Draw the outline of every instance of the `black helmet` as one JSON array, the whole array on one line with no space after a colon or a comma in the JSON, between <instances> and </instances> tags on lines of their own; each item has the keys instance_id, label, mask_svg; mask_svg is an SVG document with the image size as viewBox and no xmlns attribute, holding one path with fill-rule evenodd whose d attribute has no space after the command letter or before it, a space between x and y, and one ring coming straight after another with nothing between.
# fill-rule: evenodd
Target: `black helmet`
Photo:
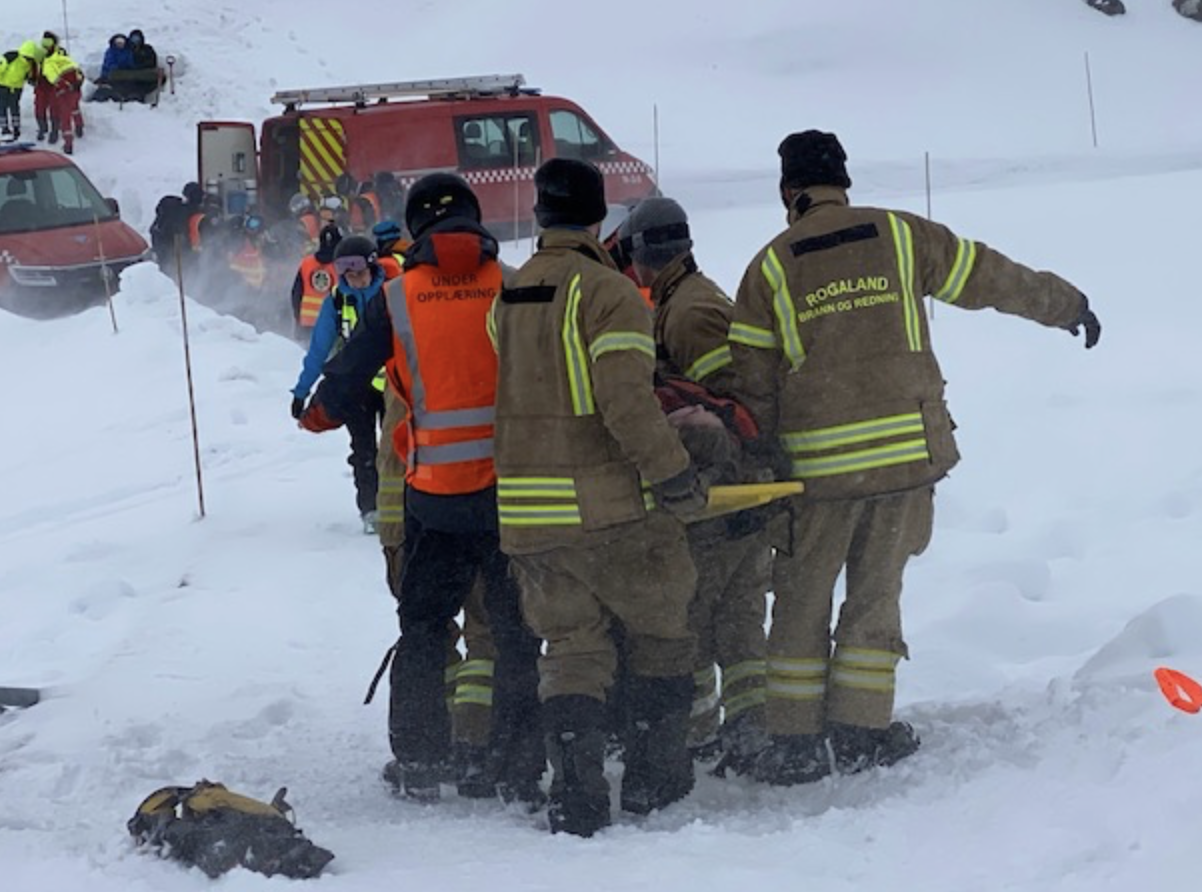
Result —
<instances>
[{"instance_id":1,"label":"black helmet","mask_svg":"<svg viewBox=\"0 0 1202 892\"><path fill-rule=\"evenodd\" d=\"M426 176L419 180L410 188L405 210L405 222L412 236L416 238L437 221L453 217L466 217L477 223L481 222L481 211L478 199L465 180L455 174L445 173L434 173Z\"/></svg>"},{"instance_id":2,"label":"black helmet","mask_svg":"<svg viewBox=\"0 0 1202 892\"><path fill-rule=\"evenodd\" d=\"M608 214L603 176L595 166L588 162L565 158L553 158L539 167L533 178L538 199L533 211L540 226L547 227L559 225L588 226L601 222Z\"/></svg>"},{"instance_id":3,"label":"black helmet","mask_svg":"<svg viewBox=\"0 0 1202 892\"><path fill-rule=\"evenodd\" d=\"M187 182L182 190L182 195L187 202L193 204L200 204L205 197L205 193L198 182Z\"/></svg>"},{"instance_id":4,"label":"black helmet","mask_svg":"<svg viewBox=\"0 0 1202 892\"><path fill-rule=\"evenodd\" d=\"M375 263L378 255L375 243L367 237L357 235L353 235L339 240L334 253L334 259L352 256L360 256L366 259L369 264Z\"/></svg>"}]
</instances>

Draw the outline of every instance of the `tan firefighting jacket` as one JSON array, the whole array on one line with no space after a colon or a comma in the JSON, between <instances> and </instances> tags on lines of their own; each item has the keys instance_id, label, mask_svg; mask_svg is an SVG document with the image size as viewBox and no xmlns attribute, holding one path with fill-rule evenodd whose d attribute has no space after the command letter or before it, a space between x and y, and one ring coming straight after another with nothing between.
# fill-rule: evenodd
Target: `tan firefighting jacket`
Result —
<instances>
[{"instance_id":1,"label":"tan firefighting jacket","mask_svg":"<svg viewBox=\"0 0 1202 892\"><path fill-rule=\"evenodd\" d=\"M596 238L582 230L550 229L542 235L537 253L519 270L493 306L489 324L499 359L495 433L495 459L502 549L509 553L529 553L569 544L591 546L634 531L630 525L645 518L654 505L649 486L682 473L690 458L661 410L652 386L655 358L651 314L631 281L618 272Z\"/></svg>"},{"instance_id":2,"label":"tan firefighting jacket","mask_svg":"<svg viewBox=\"0 0 1202 892\"><path fill-rule=\"evenodd\" d=\"M848 206L845 190L817 186L806 192L812 203L800 214L790 213L790 226L754 257L739 287L730 338L740 396L756 417L762 432L776 434L792 460L792 477L805 481L807 494L814 498L858 498L920 487L942 478L958 460L952 422L944 402L944 381L931 347L923 295L969 310L990 307L1056 328L1073 325L1083 308L1083 295L1069 283L1051 273L1032 271L979 242L959 238L947 228L908 213Z\"/></svg>"},{"instance_id":3,"label":"tan firefighting jacket","mask_svg":"<svg viewBox=\"0 0 1202 892\"><path fill-rule=\"evenodd\" d=\"M686 377L722 394L729 394L733 389L733 373L728 335L734 304L714 282L698 271L693 255L688 252L676 258L657 275L651 286L651 296L654 306L654 333L661 371Z\"/></svg>"}]
</instances>

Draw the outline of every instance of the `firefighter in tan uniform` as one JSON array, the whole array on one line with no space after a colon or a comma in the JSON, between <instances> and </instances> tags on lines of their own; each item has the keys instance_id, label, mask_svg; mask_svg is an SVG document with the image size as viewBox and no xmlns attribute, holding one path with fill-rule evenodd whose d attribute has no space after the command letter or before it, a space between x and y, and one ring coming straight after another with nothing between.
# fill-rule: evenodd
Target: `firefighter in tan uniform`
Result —
<instances>
[{"instance_id":1,"label":"firefighter in tan uniform","mask_svg":"<svg viewBox=\"0 0 1202 892\"><path fill-rule=\"evenodd\" d=\"M482 577L478 576L464 606L462 633L455 626L448 642L446 677L447 700L451 721L451 734L455 764L448 769L454 773L459 794L475 798L491 797L496 791L496 777L486 764L492 724L493 680L497 653L488 624ZM378 453L377 530L385 560L386 578L390 592L399 602L403 567L405 464L401 456L408 451L403 442L398 443L398 431L405 431L408 408L391 383L384 393L384 416ZM391 663L389 721L390 740L403 734L400 718L402 706L396 701L403 686L393 659L395 648L390 648L371 688L368 701L387 666ZM461 656L456 644L461 633L467 655Z\"/></svg>"},{"instance_id":2,"label":"firefighter in tan uniform","mask_svg":"<svg viewBox=\"0 0 1202 892\"><path fill-rule=\"evenodd\" d=\"M690 622L697 637L690 747L698 756L715 747L721 752L725 767L745 771L766 743L764 708L766 593L770 584L772 553L765 534L763 514L745 513L695 524L688 528L690 548L698 576L697 591L690 609ZM649 288L653 306L658 369L662 375L688 378L721 395L731 395L735 384L728 340L733 301L697 267L685 212L672 198L654 197L641 201L621 228L622 246L641 285ZM742 462L741 448L724 426L685 424L680 427L681 436L703 473L735 472ZM733 475L712 480L721 483L749 482ZM721 668L721 689L718 693L715 663Z\"/></svg>"},{"instance_id":3,"label":"firefighter in tan uniform","mask_svg":"<svg viewBox=\"0 0 1202 892\"><path fill-rule=\"evenodd\" d=\"M932 350L922 299L925 295L964 309L992 308L1077 334L1084 327L1086 348L1096 344L1101 328L1084 295L1062 278L1019 265L994 250L909 213L848 206L846 155L834 134L809 131L788 136L779 147L782 165L781 192L790 225L753 258L740 285L730 337L740 396L766 432L775 434L793 478L804 481L807 492L796 500L789 552L778 552L774 568L774 605L768 655L767 720L773 743L756 765L755 776L770 783L791 784L815 780L831 772L827 741L837 770L846 773L893 763L917 750L919 742L909 724L892 721L896 664L908 654L901 627L899 600L906 561L926 548L932 532L933 486L958 460L940 369ZM831 632L833 590L839 573L846 572L846 600Z\"/></svg>"},{"instance_id":4,"label":"firefighter in tan uniform","mask_svg":"<svg viewBox=\"0 0 1202 892\"><path fill-rule=\"evenodd\" d=\"M554 770L549 813L551 831L587 836L610 823L609 787L603 772L607 721L605 703L618 661L610 624L620 621L626 634L630 714L620 800L624 810L643 814L685 797L693 786L693 768L686 744L691 694L694 643L686 615L696 580L682 525L675 515L695 512L705 505L705 494L689 456L661 410L653 391L654 351L651 317L632 282L618 272L596 236L606 212L603 177L591 163L553 158L536 171L536 218L545 229L536 251L494 303L490 323L499 358L495 437L501 541L519 577L525 621L547 643L539 668L548 754Z\"/></svg>"}]
</instances>

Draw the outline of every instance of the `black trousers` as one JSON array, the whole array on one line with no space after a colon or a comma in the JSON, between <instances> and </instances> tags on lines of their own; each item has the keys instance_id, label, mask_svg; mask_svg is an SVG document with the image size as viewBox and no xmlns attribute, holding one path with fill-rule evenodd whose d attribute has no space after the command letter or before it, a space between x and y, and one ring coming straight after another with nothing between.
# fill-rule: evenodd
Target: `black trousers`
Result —
<instances>
[{"instance_id":1,"label":"black trousers","mask_svg":"<svg viewBox=\"0 0 1202 892\"><path fill-rule=\"evenodd\" d=\"M360 514L377 509L378 472L376 464L378 441L377 428L383 412L383 395L374 388L368 388L361 405L356 405L353 411L343 420L350 437L351 451L347 461L351 467L356 493L356 503Z\"/></svg>"},{"instance_id":2,"label":"black trousers","mask_svg":"<svg viewBox=\"0 0 1202 892\"><path fill-rule=\"evenodd\" d=\"M390 736L394 754L400 761L432 765L450 756L450 719L445 700L444 678L449 623L462 609L478 572L483 577L485 606L497 653L494 669L493 724L490 747L500 754L521 747L526 736L539 734L537 664L541 643L525 626L521 617L518 586L509 571L508 558L500 551L498 534L494 530L442 531L419 519L406 498L404 554L398 611L401 633L391 677L393 686Z\"/></svg>"},{"instance_id":3,"label":"black trousers","mask_svg":"<svg viewBox=\"0 0 1202 892\"><path fill-rule=\"evenodd\" d=\"M20 123L20 101L22 93L22 88L13 88L0 86L0 124L6 128L19 129Z\"/></svg>"}]
</instances>

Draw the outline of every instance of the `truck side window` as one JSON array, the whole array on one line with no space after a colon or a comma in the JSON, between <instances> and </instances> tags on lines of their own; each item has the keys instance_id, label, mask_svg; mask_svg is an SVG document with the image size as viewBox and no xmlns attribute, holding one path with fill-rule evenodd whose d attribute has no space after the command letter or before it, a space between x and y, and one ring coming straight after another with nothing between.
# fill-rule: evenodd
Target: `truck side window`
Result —
<instances>
[{"instance_id":1,"label":"truck side window","mask_svg":"<svg viewBox=\"0 0 1202 892\"><path fill-rule=\"evenodd\" d=\"M534 165L537 154L537 131L531 114L512 114L459 118L455 120L456 135L461 168L490 168Z\"/></svg>"},{"instance_id":2,"label":"truck side window","mask_svg":"<svg viewBox=\"0 0 1202 892\"><path fill-rule=\"evenodd\" d=\"M572 111L564 110L555 110L550 112L550 123L555 146L556 156L580 160L593 160L612 152L612 146L583 118Z\"/></svg>"}]
</instances>

